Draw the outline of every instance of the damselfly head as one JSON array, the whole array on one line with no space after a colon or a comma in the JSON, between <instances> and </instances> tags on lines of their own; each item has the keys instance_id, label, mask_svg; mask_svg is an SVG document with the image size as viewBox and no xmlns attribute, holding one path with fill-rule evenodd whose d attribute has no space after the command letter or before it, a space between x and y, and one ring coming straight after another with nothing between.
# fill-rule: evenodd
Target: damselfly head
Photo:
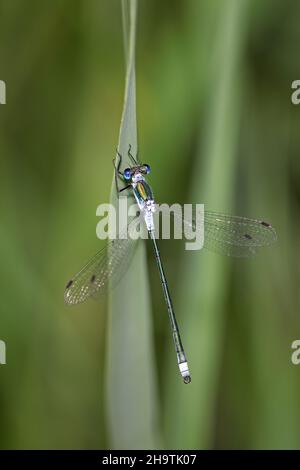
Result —
<instances>
[{"instance_id":1,"label":"damselfly head","mask_svg":"<svg viewBox=\"0 0 300 470\"><path fill-rule=\"evenodd\" d=\"M144 165L134 166L136 167L127 168L124 170L123 175L124 179L128 181L132 179L134 175L135 176L140 175L145 175L149 174L151 170L149 165L147 164L142 164Z\"/></svg>"}]
</instances>

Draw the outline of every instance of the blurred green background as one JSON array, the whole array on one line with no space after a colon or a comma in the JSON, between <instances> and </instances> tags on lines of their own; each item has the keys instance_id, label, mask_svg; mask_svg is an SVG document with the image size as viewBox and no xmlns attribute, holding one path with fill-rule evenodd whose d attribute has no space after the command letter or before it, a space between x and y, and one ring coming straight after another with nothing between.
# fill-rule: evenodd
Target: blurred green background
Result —
<instances>
[{"instance_id":1,"label":"blurred green background","mask_svg":"<svg viewBox=\"0 0 300 470\"><path fill-rule=\"evenodd\" d=\"M157 386L155 398L157 446L171 448L300 448L300 368L291 363L291 342L300 338L299 298L300 264L299 250L300 162L300 108L291 104L291 82L300 78L299 52L300 34L300 4L295 0L230 0L218 1L204 0L140 1L138 11L136 64L138 122L140 157L152 166L150 180L158 202L202 202L211 210L266 219L276 227L279 239L277 245L266 249L253 259L231 260L208 253L185 252L182 245L173 241L161 241L161 249L192 373L192 384L184 387L179 377L165 306L152 254L148 250ZM102 244L95 235L97 205L108 201L112 178L112 162L118 137L124 90L124 69L121 6L119 1L71 0L34 1L0 0L0 78L7 84L7 104L0 107L1 168L0 279L0 338L7 343L7 364L0 367L0 445L2 449L109 448L112 443L106 416L105 351L107 335L107 307L105 298L98 303L91 301L71 310L62 302L65 282ZM139 383L134 391L139 400ZM124 315L131 304L125 302Z\"/></svg>"}]
</instances>

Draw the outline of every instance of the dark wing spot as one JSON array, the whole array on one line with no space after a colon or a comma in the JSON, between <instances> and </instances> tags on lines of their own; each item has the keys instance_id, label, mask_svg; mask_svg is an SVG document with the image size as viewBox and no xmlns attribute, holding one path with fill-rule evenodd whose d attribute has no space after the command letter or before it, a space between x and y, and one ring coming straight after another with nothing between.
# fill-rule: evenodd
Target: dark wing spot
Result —
<instances>
[{"instance_id":1,"label":"dark wing spot","mask_svg":"<svg viewBox=\"0 0 300 470\"><path fill-rule=\"evenodd\" d=\"M244 234L244 237L247 239L251 240L252 238L252 236L248 234Z\"/></svg>"},{"instance_id":2,"label":"dark wing spot","mask_svg":"<svg viewBox=\"0 0 300 470\"><path fill-rule=\"evenodd\" d=\"M91 283L94 283L96 278L95 274L93 274L90 280Z\"/></svg>"},{"instance_id":3,"label":"dark wing spot","mask_svg":"<svg viewBox=\"0 0 300 470\"><path fill-rule=\"evenodd\" d=\"M72 279L67 283L66 288L67 289L73 284L73 280Z\"/></svg>"},{"instance_id":4,"label":"dark wing spot","mask_svg":"<svg viewBox=\"0 0 300 470\"><path fill-rule=\"evenodd\" d=\"M271 227L271 225L269 223L262 221L261 224L262 225L266 227Z\"/></svg>"}]
</instances>

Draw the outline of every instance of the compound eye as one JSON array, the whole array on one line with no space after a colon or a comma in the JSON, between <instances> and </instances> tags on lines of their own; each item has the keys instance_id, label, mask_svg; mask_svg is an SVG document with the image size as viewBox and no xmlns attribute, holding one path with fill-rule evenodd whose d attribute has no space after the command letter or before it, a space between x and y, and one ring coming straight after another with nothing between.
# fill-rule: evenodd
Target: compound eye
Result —
<instances>
[{"instance_id":1,"label":"compound eye","mask_svg":"<svg viewBox=\"0 0 300 470\"><path fill-rule=\"evenodd\" d=\"M130 180L131 176L131 172L130 168L128 168L124 170L123 175L126 180Z\"/></svg>"},{"instance_id":2,"label":"compound eye","mask_svg":"<svg viewBox=\"0 0 300 470\"><path fill-rule=\"evenodd\" d=\"M149 174L151 170L150 165L146 164L144 164L146 174Z\"/></svg>"}]
</instances>

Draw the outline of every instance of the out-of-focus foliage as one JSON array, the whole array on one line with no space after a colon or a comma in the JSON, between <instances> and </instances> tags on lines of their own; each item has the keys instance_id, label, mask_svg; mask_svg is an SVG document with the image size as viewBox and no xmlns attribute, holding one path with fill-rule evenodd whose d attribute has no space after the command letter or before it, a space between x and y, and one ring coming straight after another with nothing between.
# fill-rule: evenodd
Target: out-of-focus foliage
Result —
<instances>
[{"instance_id":1,"label":"out-of-focus foliage","mask_svg":"<svg viewBox=\"0 0 300 470\"><path fill-rule=\"evenodd\" d=\"M291 82L299 77L300 4L295 0L226 0L222 1L194 0L165 2L140 0L139 6L136 61L138 126L140 155L153 169L149 179L159 202L202 202L211 209L267 219L278 229L278 244L250 260L224 260L213 254L185 252L180 242L162 241L161 250L192 374L191 386L182 385L178 371L164 302L152 253L148 253L158 387L156 406L160 414L159 431L167 448L292 448L300 447L300 408L298 404L300 368L291 363L291 342L300 337L299 300L300 265L299 252L300 107L291 104ZM72 309L63 304L63 287L70 276L103 244L95 236L97 204L109 201L113 157L117 143L124 92L124 68L121 2L54 0L46 2L0 0L0 78L7 84L7 104L0 107L1 170L0 278L1 292L0 338L7 343L7 364L0 367L0 448L105 448L112 445L107 423L105 366L107 331L107 306L105 298L99 303L91 302ZM132 300L124 299L124 317ZM134 423L125 422L130 436ZM137 386L135 399L142 400Z\"/></svg>"}]
</instances>

